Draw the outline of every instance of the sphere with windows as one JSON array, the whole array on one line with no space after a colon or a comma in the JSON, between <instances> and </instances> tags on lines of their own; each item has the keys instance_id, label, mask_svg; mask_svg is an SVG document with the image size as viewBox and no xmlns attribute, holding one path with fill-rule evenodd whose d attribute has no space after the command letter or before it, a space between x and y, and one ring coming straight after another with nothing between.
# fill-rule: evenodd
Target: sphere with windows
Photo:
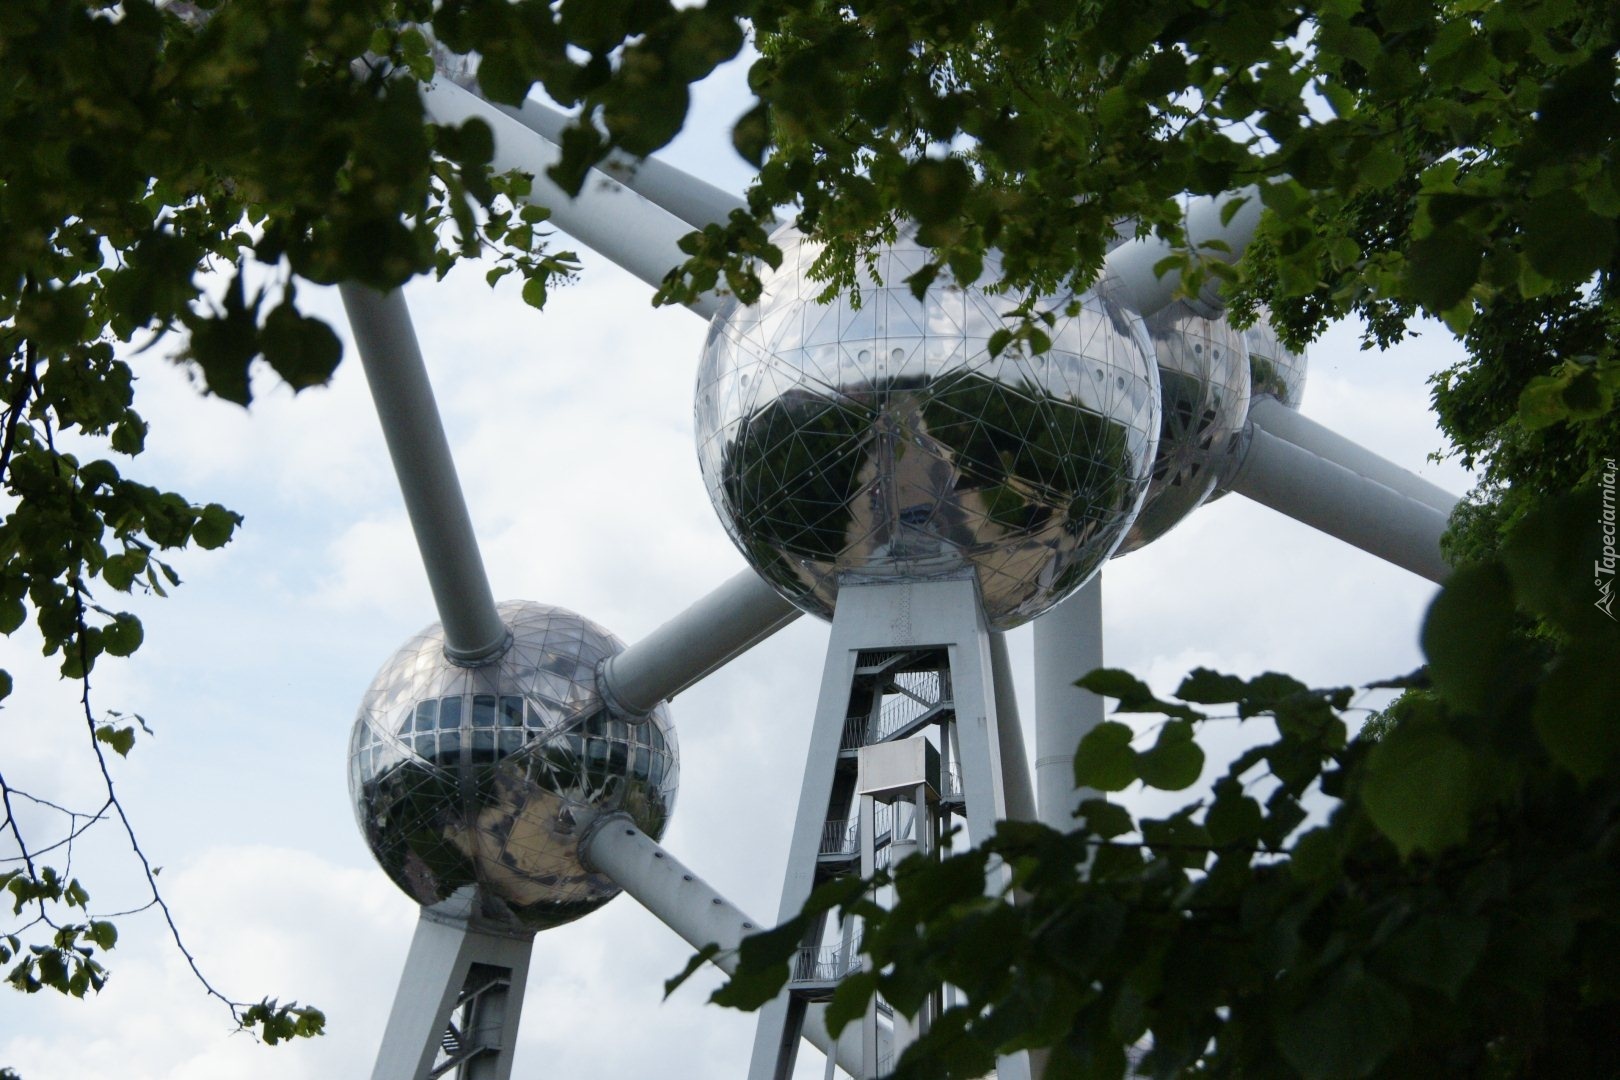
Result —
<instances>
[{"instance_id":1,"label":"sphere with windows","mask_svg":"<svg viewBox=\"0 0 1620 1080\"><path fill-rule=\"evenodd\" d=\"M623 649L622 642L589 620L563 609L526 601L508 601L497 608L513 639L500 659L479 667L461 667L445 659L443 629L436 623L409 641L381 668L362 701L351 740L349 782L358 823L372 852L391 879L421 905L434 904L466 886L477 886L484 917L534 931L570 921L602 905L619 891L612 882L581 864L578 847L583 830L600 813L623 811L652 838L662 836L678 787L678 748L667 708L661 706L644 718L612 716L597 690L596 671L602 661Z\"/></svg>"}]
</instances>

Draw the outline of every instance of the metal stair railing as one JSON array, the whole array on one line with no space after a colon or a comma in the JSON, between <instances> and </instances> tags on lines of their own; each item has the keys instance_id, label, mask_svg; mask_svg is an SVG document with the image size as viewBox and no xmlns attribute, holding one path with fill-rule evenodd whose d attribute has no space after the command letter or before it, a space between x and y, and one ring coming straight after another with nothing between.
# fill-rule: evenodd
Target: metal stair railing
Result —
<instances>
[{"instance_id":1,"label":"metal stair railing","mask_svg":"<svg viewBox=\"0 0 1620 1080\"><path fill-rule=\"evenodd\" d=\"M893 684L899 692L883 705L876 724L875 737L869 741L878 742L887 740L948 703L942 692L942 681L938 672L912 672L907 681L913 685Z\"/></svg>"},{"instance_id":2,"label":"metal stair railing","mask_svg":"<svg viewBox=\"0 0 1620 1080\"><path fill-rule=\"evenodd\" d=\"M822 856L853 856L859 854L859 819L855 818L829 819L824 825L818 854ZM875 842L880 848L889 842L893 827L893 807L880 804L875 808L874 827Z\"/></svg>"},{"instance_id":3,"label":"metal stair railing","mask_svg":"<svg viewBox=\"0 0 1620 1080\"><path fill-rule=\"evenodd\" d=\"M807 946L797 949L790 982L796 983L825 984L839 981L847 974L860 970L859 941L855 940L847 944L842 943L828 946Z\"/></svg>"}]
</instances>

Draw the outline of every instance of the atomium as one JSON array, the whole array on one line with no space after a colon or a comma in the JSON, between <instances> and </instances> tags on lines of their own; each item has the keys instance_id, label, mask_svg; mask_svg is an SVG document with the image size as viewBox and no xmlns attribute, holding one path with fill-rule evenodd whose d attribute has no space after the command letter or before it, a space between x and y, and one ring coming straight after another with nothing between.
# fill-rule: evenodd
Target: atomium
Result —
<instances>
[{"instance_id":1,"label":"atomium","mask_svg":"<svg viewBox=\"0 0 1620 1080\"><path fill-rule=\"evenodd\" d=\"M753 307L731 302L712 321L699 369L695 413L699 461L710 497L730 536L757 571L793 604L829 619L840 582L914 580L974 572L990 625L1005 629L1041 614L1088 580L1119 542L1145 493L1159 426L1157 383L1141 319L1124 307L1106 277L1050 329L1051 348L1037 356L1013 347L992 358L987 343L1017 305L1012 298L936 282L919 302L903 280L923 264L928 252L907 235L875 252L876 279L863 269L857 306L847 293L825 306L816 300L824 287L809 275L820 248L789 227L773 237L785 256L780 268L763 276L763 294ZM986 282L1001 274L993 257L983 269Z\"/></svg>"},{"instance_id":2,"label":"atomium","mask_svg":"<svg viewBox=\"0 0 1620 1080\"><path fill-rule=\"evenodd\" d=\"M610 715L596 689L596 666L624 645L593 622L563 609L525 601L507 601L497 608L513 637L503 658L478 668L458 667L445 658L443 631L437 623L413 638L383 666L363 698L351 740L349 787L359 825L373 854L395 884L422 905L437 903L465 885L479 885L486 916L534 931L568 922L600 906L617 893L617 885L580 864L577 845L586 826L600 812L625 811L648 836L660 837L672 809L678 782L678 749L667 709L661 706L646 718L630 721Z\"/></svg>"},{"instance_id":3,"label":"atomium","mask_svg":"<svg viewBox=\"0 0 1620 1080\"><path fill-rule=\"evenodd\" d=\"M1198 314L1186 302L1178 301L1146 318L1158 369L1161 392L1161 430L1149 488L1140 511L1116 554L1122 555L1141 548L1167 532L1208 499L1224 475L1235 465L1250 401L1250 373L1243 337L1219 315L1209 319Z\"/></svg>"}]
</instances>

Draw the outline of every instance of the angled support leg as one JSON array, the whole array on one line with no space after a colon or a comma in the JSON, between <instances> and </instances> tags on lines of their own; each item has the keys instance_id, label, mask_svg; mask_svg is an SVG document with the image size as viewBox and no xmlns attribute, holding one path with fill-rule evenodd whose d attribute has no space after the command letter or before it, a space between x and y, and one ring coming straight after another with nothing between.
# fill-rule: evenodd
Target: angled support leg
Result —
<instances>
[{"instance_id":1,"label":"angled support leg","mask_svg":"<svg viewBox=\"0 0 1620 1080\"><path fill-rule=\"evenodd\" d=\"M846 835L846 823L856 818L857 794L852 760L860 745L906 738L931 729L943 756L957 765L957 779L943 783L973 842L983 842L1007 811L991 640L973 578L911 583L844 585L838 597L790 851L779 922L796 916L820 878L832 872L853 872L853 865L833 871L824 838ZM839 928L813 927L789 988L761 1011L748 1080L789 1080L807 1005L828 992L844 971L829 971L839 950L829 942ZM1028 1056L1020 1054L997 1063L1000 1080L1029 1080ZM869 1080L876 1055L868 1048L858 1080ZM986 883L987 891L1000 892L1006 871L998 869Z\"/></svg>"},{"instance_id":2,"label":"angled support leg","mask_svg":"<svg viewBox=\"0 0 1620 1080\"><path fill-rule=\"evenodd\" d=\"M422 909L371 1080L424 1080L452 1074L459 1080L509 1080L534 935L508 933L484 924L473 915L477 900L468 889L435 906Z\"/></svg>"}]
</instances>

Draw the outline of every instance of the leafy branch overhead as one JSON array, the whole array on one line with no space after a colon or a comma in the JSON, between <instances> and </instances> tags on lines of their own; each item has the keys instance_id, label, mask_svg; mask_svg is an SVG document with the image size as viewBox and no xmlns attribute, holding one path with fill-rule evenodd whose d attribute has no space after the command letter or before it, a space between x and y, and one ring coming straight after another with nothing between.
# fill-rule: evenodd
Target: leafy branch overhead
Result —
<instances>
[{"instance_id":1,"label":"leafy branch overhead","mask_svg":"<svg viewBox=\"0 0 1620 1080\"><path fill-rule=\"evenodd\" d=\"M1077 782L1111 791L1141 784L1182 791L1197 777L1203 756L1184 755L1181 728L1234 717L1272 732L1225 767L1206 796L1163 818L1140 817L1098 797L1082 803L1072 832L1004 821L987 843L937 863L914 856L874 882L839 881L816 893L801 919L743 943L737 974L714 1000L753 1009L776 993L807 920L836 907L861 918L866 972L841 984L827 1013L831 1027L861 1016L874 991L909 1014L942 982L962 996L898 1062L894 1078L980 1077L1007 1051L1046 1048L1048 1076L1123 1077L1134 1053L1138 1074L1329 1077L1609 1075L1617 1048L1614 943L1620 928L1620 736L1612 706L1620 697L1620 626L1591 607L1587 578L1566 572L1593 556L1591 489L1545 507L1514 531L1501 560L1458 572L1432 605L1423 632L1432 692L1410 677L1380 736L1347 737L1348 689L1317 691L1276 673L1248 679L1195 670L1166 702L1123 671L1094 671L1079 684L1119 700L1121 711L1165 718L1152 747L1134 750L1130 727L1110 720L1085 738L1074 761ZM998 861L1012 870L1002 899L984 893ZM872 886L892 882L898 899L886 910L870 900ZM1543 619L1554 638L1515 631Z\"/></svg>"}]
</instances>

